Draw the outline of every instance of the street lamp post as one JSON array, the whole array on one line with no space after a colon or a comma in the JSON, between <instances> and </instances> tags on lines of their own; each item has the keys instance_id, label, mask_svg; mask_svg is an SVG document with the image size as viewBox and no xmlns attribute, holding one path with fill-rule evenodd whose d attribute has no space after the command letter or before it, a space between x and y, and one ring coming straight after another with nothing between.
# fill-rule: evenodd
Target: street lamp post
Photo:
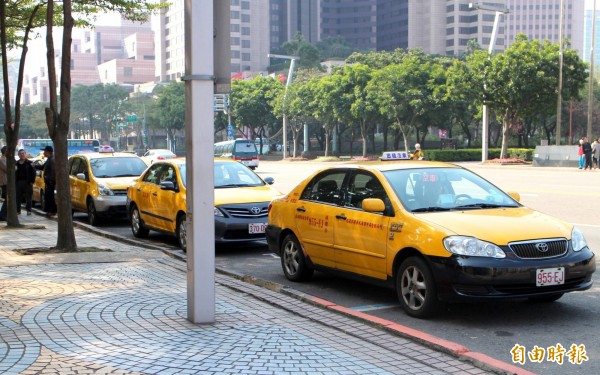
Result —
<instances>
[{"instance_id":1,"label":"street lamp post","mask_svg":"<svg viewBox=\"0 0 600 375\"><path fill-rule=\"evenodd\" d=\"M478 3L469 3L469 8L473 9L493 11L495 12L495 17L490 43L488 50L489 58L493 55L494 48L497 36L499 20L501 15L509 13L509 9L500 10L496 8L491 8L482 6ZM488 107L484 98L484 103L482 109L482 162L484 163L488 160L489 138L489 118Z\"/></svg>"},{"instance_id":2,"label":"street lamp post","mask_svg":"<svg viewBox=\"0 0 600 375\"><path fill-rule=\"evenodd\" d=\"M593 1L592 22L592 32L590 44L590 62L588 90L588 107L587 130L587 137L592 140L592 131L593 109L593 97L594 75L594 70L595 38L596 14L596 0Z\"/></svg>"},{"instance_id":3,"label":"street lamp post","mask_svg":"<svg viewBox=\"0 0 600 375\"><path fill-rule=\"evenodd\" d=\"M296 60L299 60L299 57L295 56L271 54L266 55L270 58L274 58L287 59L291 60L286 83L284 97L284 101L287 94L287 90L292 80L293 72ZM283 126L282 131L283 143L282 147L283 155L283 159L287 159L287 117L284 110L283 119Z\"/></svg>"},{"instance_id":4,"label":"street lamp post","mask_svg":"<svg viewBox=\"0 0 600 375\"><path fill-rule=\"evenodd\" d=\"M561 137L562 129L561 131L562 111L562 98L563 76L563 63L564 59L563 52L563 34L564 12L564 0L561 0L560 3L559 36L559 70L558 85L556 126L556 144L557 146L561 144Z\"/></svg>"}]
</instances>

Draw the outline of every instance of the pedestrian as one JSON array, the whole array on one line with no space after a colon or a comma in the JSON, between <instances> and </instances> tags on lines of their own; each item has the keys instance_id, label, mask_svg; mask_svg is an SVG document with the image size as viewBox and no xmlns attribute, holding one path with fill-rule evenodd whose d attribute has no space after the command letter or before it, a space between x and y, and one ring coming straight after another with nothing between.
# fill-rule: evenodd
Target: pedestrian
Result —
<instances>
[{"instance_id":1,"label":"pedestrian","mask_svg":"<svg viewBox=\"0 0 600 375\"><path fill-rule=\"evenodd\" d=\"M0 209L0 221L6 221L7 215L6 191L7 189L7 178L6 157L5 155L7 146L3 146L0 150L1 154L0 159L0 182L1 196L3 199L2 207Z\"/></svg>"},{"instance_id":2,"label":"pedestrian","mask_svg":"<svg viewBox=\"0 0 600 375\"><path fill-rule=\"evenodd\" d=\"M43 149L46 160L44 164L40 166L36 166L37 169L43 170L43 176L45 185L44 192L45 210L48 216L52 216L56 215L57 210L54 193L56 184L55 168L55 164L53 152L53 147L49 145Z\"/></svg>"},{"instance_id":3,"label":"pedestrian","mask_svg":"<svg viewBox=\"0 0 600 375\"><path fill-rule=\"evenodd\" d=\"M21 204L24 199L26 204L27 215L31 215L33 187L33 183L35 182L35 170L30 160L26 158L26 153L24 149L20 149L18 152L19 159L16 164L16 170L15 174L16 186L17 214L21 214Z\"/></svg>"},{"instance_id":4,"label":"pedestrian","mask_svg":"<svg viewBox=\"0 0 600 375\"><path fill-rule=\"evenodd\" d=\"M424 159L424 155L420 144L416 142L415 146L415 150L413 154L412 155L412 160L422 160Z\"/></svg>"},{"instance_id":5,"label":"pedestrian","mask_svg":"<svg viewBox=\"0 0 600 375\"><path fill-rule=\"evenodd\" d=\"M584 155L582 146L583 142L583 138L582 137L579 141L578 153L579 159L579 169L583 169L584 163Z\"/></svg>"},{"instance_id":6,"label":"pedestrian","mask_svg":"<svg viewBox=\"0 0 600 375\"><path fill-rule=\"evenodd\" d=\"M593 168L592 155L592 147L587 137L583 137L582 149L584 154L585 163L584 164L584 170L587 170L589 166L590 172Z\"/></svg>"},{"instance_id":7,"label":"pedestrian","mask_svg":"<svg viewBox=\"0 0 600 375\"><path fill-rule=\"evenodd\" d=\"M600 163L600 138L597 138L592 144L592 156L594 165L594 169L599 168L600 168L599 161Z\"/></svg>"}]
</instances>

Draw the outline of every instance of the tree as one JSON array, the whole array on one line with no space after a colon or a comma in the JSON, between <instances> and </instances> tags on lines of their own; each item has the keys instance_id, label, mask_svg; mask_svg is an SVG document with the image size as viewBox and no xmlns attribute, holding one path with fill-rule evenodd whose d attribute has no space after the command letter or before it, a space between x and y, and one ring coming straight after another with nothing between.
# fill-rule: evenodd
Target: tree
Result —
<instances>
[{"instance_id":1,"label":"tree","mask_svg":"<svg viewBox=\"0 0 600 375\"><path fill-rule=\"evenodd\" d=\"M47 134L48 130L45 121L44 110L48 103L41 102L21 107L20 137L21 138L48 138Z\"/></svg>"},{"instance_id":2,"label":"tree","mask_svg":"<svg viewBox=\"0 0 600 375\"><path fill-rule=\"evenodd\" d=\"M73 229L69 179L67 168L67 138L69 131L71 95L71 80L70 73L72 32L75 22L73 15L73 0L64 0L62 7L62 24L63 28L60 73L60 107L58 102L54 43L53 36L53 31L55 16L54 2L49 2L46 11L46 41L50 99L49 104L45 111L48 129L55 148L57 203L58 209L58 232L56 248L68 251L76 251L77 247ZM103 0L92 2L76 2L75 12L86 16L97 12L102 9L112 11L117 11L130 20L145 20L150 12L163 4L149 4L132 0Z\"/></svg>"},{"instance_id":3,"label":"tree","mask_svg":"<svg viewBox=\"0 0 600 375\"><path fill-rule=\"evenodd\" d=\"M556 89L558 85L558 45L536 40L529 41L525 35L519 34L512 45L502 53L494 56L489 63L484 62L485 56L481 53L474 52L467 61L483 70L483 83L478 87L486 87L486 101L491 108L502 116L502 141L500 158L506 158L510 133L519 127L520 122L532 114L551 111L556 102ZM574 50L567 49L564 53L564 73L563 99L578 96L586 81L585 66Z\"/></svg>"},{"instance_id":4,"label":"tree","mask_svg":"<svg viewBox=\"0 0 600 375\"><path fill-rule=\"evenodd\" d=\"M159 87L157 90L157 95L158 97L156 105L158 112L158 123L160 127L166 129L167 135L167 139L173 140L175 131L183 129L185 126L185 83L181 81L179 82L171 82L168 86ZM176 150L171 146L172 151Z\"/></svg>"},{"instance_id":5,"label":"tree","mask_svg":"<svg viewBox=\"0 0 600 375\"><path fill-rule=\"evenodd\" d=\"M279 80L268 77L260 77L260 76L248 81L244 80L233 80L232 85L230 105L230 109L237 131L241 132L247 138L255 139L264 137L268 130L272 130L277 125L278 130L282 127L277 119L274 109L274 101L284 89L283 85Z\"/></svg>"},{"instance_id":6,"label":"tree","mask_svg":"<svg viewBox=\"0 0 600 375\"><path fill-rule=\"evenodd\" d=\"M316 43L316 46L320 53L320 57L324 60L331 59L344 59L351 55L355 50L353 46L341 36L336 36L334 37L327 37Z\"/></svg>"},{"instance_id":7,"label":"tree","mask_svg":"<svg viewBox=\"0 0 600 375\"><path fill-rule=\"evenodd\" d=\"M299 57L298 64L298 69L316 69L323 70L320 63L321 59L319 49L306 41L301 33L298 33L294 39L286 42L281 47L288 55L297 56Z\"/></svg>"},{"instance_id":8,"label":"tree","mask_svg":"<svg viewBox=\"0 0 600 375\"><path fill-rule=\"evenodd\" d=\"M6 155L15 155L15 149L19 136L20 120L20 102L23 84L25 59L27 51L27 44L31 30L35 27L43 24L42 11L44 4L28 0L2 0L0 4L0 38L2 61L2 68L4 91L4 131L7 143ZM7 190L7 226L15 227L20 225L16 212L15 166L15 161L14 157L7 157L7 163ZM21 46L21 53L15 100L15 109L13 118L10 96L10 84L8 76L8 48Z\"/></svg>"},{"instance_id":9,"label":"tree","mask_svg":"<svg viewBox=\"0 0 600 375\"><path fill-rule=\"evenodd\" d=\"M100 125L104 133L100 138L108 138L110 134L114 129L112 119L123 114L118 111L123 109L122 103L128 98L129 92L117 84L104 84L101 83L90 86L78 85L72 88L72 95L71 110L74 116L87 120L89 127L89 135L93 138L97 126Z\"/></svg>"}]
</instances>

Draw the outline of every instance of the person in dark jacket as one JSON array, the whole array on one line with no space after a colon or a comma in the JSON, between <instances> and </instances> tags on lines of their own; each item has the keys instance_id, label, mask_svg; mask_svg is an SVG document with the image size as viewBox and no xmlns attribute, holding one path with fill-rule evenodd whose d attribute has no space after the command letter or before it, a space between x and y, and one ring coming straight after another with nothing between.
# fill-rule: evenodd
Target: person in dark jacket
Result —
<instances>
[{"instance_id":1,"label":"person in dark jacket","mask_svg":"<svg viewBox=\"0 0 600 375\"><path fill-rule=\"evenodd\" d=\"M592 153L592 147L587 137L583 137L582 149L584 156L585 161L584 166L584 170L588 169L589 166L590 171L593 170Z\"/></svg>"},{"instance_id":2,"label":"person in dark jacket","mask_svg":"<svg viewBox=\"0 0 600 375\"><path fill-rule=\"evenodd\" d=\"M30 160L27 159L25 150L21 148L18 152L19 159L16 163L16 169L15 173L16 187L17 214L21 214L21 204L24 199L26 204L27 215L31 215L33 184L35 180L35 170Z\"/></svg>"},{"instance_id":3,"label":"person in dark jacket","mask_svg":"<svg viewBox=\"0 0 600 375\"><path fill-rule=\"evenodd\" d=\"M43 174L45 186L44 193L45 206L45 210L48 216L52 216L56 215L57 210L54 193L56 184L55 169L55 165L53 151L53 147L48 145L43 149L44 155L47 159L45 163L40 166L36 166L37 169L43 170Z\"/></svg>"}]
</instances>

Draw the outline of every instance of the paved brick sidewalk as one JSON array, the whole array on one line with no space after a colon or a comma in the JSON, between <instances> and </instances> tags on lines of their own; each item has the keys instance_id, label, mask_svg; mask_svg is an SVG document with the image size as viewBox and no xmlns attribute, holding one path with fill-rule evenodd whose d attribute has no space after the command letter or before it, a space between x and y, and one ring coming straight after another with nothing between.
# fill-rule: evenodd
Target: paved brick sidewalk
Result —
<instances>
[{"instance_id":1,"label":"paved brick sidewalk","mask_svg":"<svg viewBox=\"0 0 600 375\"><path fill-rule=\"evenodd\" d=\"M13 249L54 246L56 242L56 222L34 215L19 218L28 226L22 229L10 229L0 226L0 373L7 374L473 374L502 373L497 369L469 363L365 322L223 274L216 275L216 323L209 325L193 324L186 319L186 267L183 261L164 255L161 251L145 249L76 229L78 245L84 247L92 246L112 250L92 253L19 255ZM30 224L42 224L45 229L33 229Z\"/></svg>"}]
</instances>

